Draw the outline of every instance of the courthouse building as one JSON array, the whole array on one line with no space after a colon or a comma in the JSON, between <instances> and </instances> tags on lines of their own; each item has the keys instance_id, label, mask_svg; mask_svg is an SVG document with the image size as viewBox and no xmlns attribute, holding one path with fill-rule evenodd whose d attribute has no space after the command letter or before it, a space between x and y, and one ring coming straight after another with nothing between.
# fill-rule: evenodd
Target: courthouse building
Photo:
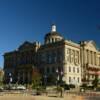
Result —
<instances>
[{"instance_id":1,"label":"courthouse building","mask_svg":"<svg viewBox=\"0 0 100 100\"><path fill-rule=\"evenodd\" d=\"M14 51L5 53L4 56L4 66L5 78L5 82L8 83L9 81L9 77L12 77L12 82L15 83L17 82L22 83L31 83L32 79L32 71L34 68L34 67L38 68L43 75L47 75L45 76L48 77L52 75L57 77L57 80L60 76L64 77L62 78L67 84L71 84L80 85L84 82L91 85L92 82L96 76L100 77L100 53L94 41L93 40L89 41L81 41L80 43L76 43L72 41L64 39L64 38L61 34L56 31L56 26L52 24L52 28L50 32L45 35L44 40L44 44L40 44L40 42L36 42L32 43L27 41L20 45L18 49ZM9 76L9 73L11 73L11 76Z\"/></svg>"}]
</instances>

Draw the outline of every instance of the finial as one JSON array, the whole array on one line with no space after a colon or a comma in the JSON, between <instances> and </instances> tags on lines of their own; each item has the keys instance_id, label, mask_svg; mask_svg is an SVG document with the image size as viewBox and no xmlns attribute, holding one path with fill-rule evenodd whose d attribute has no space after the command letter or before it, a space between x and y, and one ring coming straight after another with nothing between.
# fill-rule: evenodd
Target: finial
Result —
<instances>
[{"instance_id":1,"label":"finial","mask_svg":"<svg viewBox=\"0 0 100 100\"><path fill-rule=\"evenodd\" d=\"M56 25L54 24L53 23L51 32L56 32Z\"/></svg>"}]
</instances>

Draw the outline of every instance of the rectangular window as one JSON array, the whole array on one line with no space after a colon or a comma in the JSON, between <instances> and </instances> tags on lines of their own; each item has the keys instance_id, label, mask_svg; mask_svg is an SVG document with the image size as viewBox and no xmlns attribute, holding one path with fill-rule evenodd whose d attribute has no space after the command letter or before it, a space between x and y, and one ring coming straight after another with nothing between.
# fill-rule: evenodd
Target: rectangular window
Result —
<instances>
[{"instance_id":1,"label":"rectangular window","mask_svg":"<svg viewBox=\"0 0 100 100\"><path fill-rule=\"evenodd\" d=\"M52 61L52 59L50 55L48 59L49 59L49 62L47 63L51 63Z\"/></svg>"},{"instance_id":2,"label":"rectangular window","mask_svg":"<svg viewBox=\"0 0 100 100\"><path fill-rule=\"evenodd\" d=\"M55 67L52 67L52 71L54 74L55 70Z\"/></svg>"},{"instance_id":3,"label":"rectangular window","mask_svg":"<svg viewBox=\"0 0 100 100\"><path fill-rule=\"evenodd\" d=\"M57 62L57 57L55 55L54 60L54 62Z\"/></svg>"},{"instance_id":4,"label":"rectangular window","mask_svg":"<svg viewBox=\"0 0 100 100\"><path fill-rule=\"evenodd\" d=\"M69 72L71 72L71 67L69 67Z\"/></svg>"},{"instance_id":5,"label":"rectangular window","mask_svg":"<svg viewBox=\"0 0 100 100\"><path fill-rule=\"evenodd\" d=\"M79 64L79 51L76 51L76 63Z\"/></svg>"},{"instance_id":6,"label":"rectangular window","mask_svg":"<svg viewBox=\"0 0 100 100\"><path fill-rule=\"evenodd\" d=\"M75 74L75 67L73 67L73 71Z\"/></svg>"},{"instance_id":7,"label":"rectangular window","mask_svg":"<svg viewBox=\"0 0 100 100\"><path fill-rule=\"evenodd\" d=\"M47 54L43 53L42 52L41 57L42 62L45 62L46 60L46 55Z\"/></svg>"},{"instance_id":8,"label":"rectangular window","mask_svg":"<svg viewBox=\"0 0 100 100\"><path fill-rule=\"evenodd\" d=\"M77 68L77 73L79 73L79 68Z\"/></svg>"},{"instance_id":9,"label":"rectangular window","mask_svg":"<svg viewBox=\"0 0 100 100\"><path fill-rule=\"evenodd\" d=\"M69 49L69 57L68 55L69 59L70 64L71 62L71 49Z\"/></svg>"},{"instance_id":10,"label":"rectangular window","mask_svg":"<svg viewBox=\"0 0 100 100\"><path fill-rule=\"evenodd\" d=\"M75 80L75 77L72 78Z\"/></svg>"},{"instance_id":11,"label":"rectangular window","mask_svg":"<svg viewBox=\"0 0 100 100\"><path fill-rule=\"evenodd\" d=\"M71 63L75 62L74 61L74 50L71 50Z\"/></svg>"},{"instance_id":12,"label":"rectangular window","mask_svg":"<svg viewBox=\"0 0 100 100\"><path fill-rule=\"evenodd\" d=\"M51 68L47 67L47 71L45 72L50 73L50 69Z\"/></svg>"},{"instance_id":13,"label":"rectangular window","mask_svg":"<svg viewBox=\"0 0 100 100\"><path fill-rule=\"evenodd\" d=\"M69 77L69 83L71 83L71 77Z\"/></svg>"},{"instance_id":14,"label":"rectangular window","mask_svg":"<svg viewBox=\"0 0 100 100\"><path fill-rule=\"evenodd\" d=\"M79 84L79 76L77 79L77 80Z\"/></svg>"}]
</instances>

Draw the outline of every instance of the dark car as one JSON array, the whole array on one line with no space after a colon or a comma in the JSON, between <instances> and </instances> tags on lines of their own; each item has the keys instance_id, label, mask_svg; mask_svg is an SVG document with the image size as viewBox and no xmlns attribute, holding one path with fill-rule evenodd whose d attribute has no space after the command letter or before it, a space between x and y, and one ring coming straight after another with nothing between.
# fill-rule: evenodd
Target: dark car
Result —
<instances>
[{"instance_id":1,"label":"dark car","mask_svg":"<svg viewBox=\"0 0 100 100\"><path fill-rule=\"evenodd\" d=\"M95 91L100 91L100 87L99 87L95 89L97 90Z\"/></svg>"},{"instance_id":2,"label":"dark car","mask_svg":"<svg viewBox=\"0 0 100 100\"><path fill-rule=\"evenodd\" d=\"M70 86L66 84L64 86L64 90L70 90Z\"/></svg>"},{"instance_id":3,"label":"dark car","mask_svg":"<svg viewBox=\"0 0 100 100\"><path fill-rule=\"evenodd\" d=\"M3 92L4 88L3 90L3 87L0 87L0 92Z\"/></svg>"}]
</instances>

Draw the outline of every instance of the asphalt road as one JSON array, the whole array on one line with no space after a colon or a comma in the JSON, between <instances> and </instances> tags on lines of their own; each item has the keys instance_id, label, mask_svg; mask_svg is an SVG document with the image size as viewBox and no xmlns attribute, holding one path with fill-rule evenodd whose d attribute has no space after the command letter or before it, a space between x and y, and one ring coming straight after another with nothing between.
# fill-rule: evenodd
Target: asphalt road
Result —
<instances>
[{"instance_id":1,"label":"asphalt road","mask_svg":"<svg viewBox=\"0 0 100 100\"><path fill-rule=\"evenodd\" d=\"M0 95L0 100L100 100L100 92L98 96L97 94L99 93L95 92L97 93L81 93L83 94L79 93L65 93L63 98L60 98L59 95L61 94L56 95L58 94L52 93L53 94L49 93L48 95L44 94L40 96L37 96L32 93L32 92L18 91L8 91L4 92L1 92Z\"/></svg>"},{"instance_id":2,"label":"asphalt road","mask_svg":"<svg viewBox=\"0 0 100 100\"><path fill-rule=\"evenodd\" d=\"M87 97L89 96L85 97L84 96L84 100L100 100L100 96L95 96Z\"/></svg>"}]
</instances>

